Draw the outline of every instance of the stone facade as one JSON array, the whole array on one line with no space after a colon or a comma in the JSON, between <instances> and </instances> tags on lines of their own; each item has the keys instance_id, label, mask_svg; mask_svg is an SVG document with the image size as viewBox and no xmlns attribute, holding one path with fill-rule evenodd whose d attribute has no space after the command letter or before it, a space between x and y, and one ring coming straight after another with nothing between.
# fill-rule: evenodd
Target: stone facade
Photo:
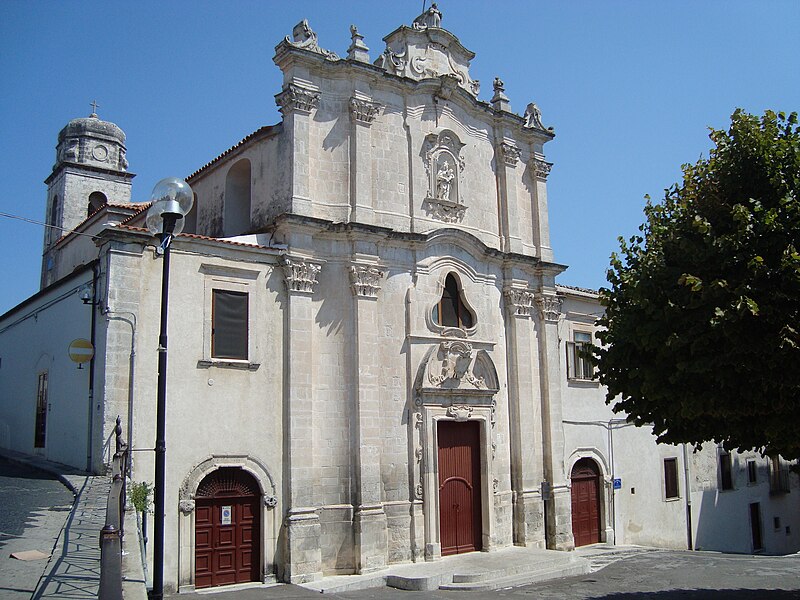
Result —
<instances>
[{"instance_id":1,"label":"stone facade","mask_svg":"<svg viewBox=\"0 0 800 600\"><path fill-rule=\"evenodd\" d=\"M649 432L628 427L603 404L604 393L574 347L592 338L601 309L595 292L555 285L565 267L555 262L549 239L545 145L554 136L533 102L522 116L514 114L499 78L490 103L478 100L479 84L468 73L473 54L442 26L442 14L434 5L410 25L392 31L375 63L355 26L346 59L324 48L306 20L275 48L284 83L275 98L283 120L254 133L187 178L197 197L183 234L173 240L168 383L165 586L169 591L227 583L206 570L202 541L212 500L206 495L209 480L221 488L232 471L255 488L253 567L245 579L307 582L327 575L375 572L395 563L439 560L445 553L520 545L569 551L575 546L576 517L572 510L580 473L594 472L596 541L686 547L687 514L701 515L699 504L707 504L708 455L655 445ZM89 395L82 380L35 360L66 345L61 335L39 338L14 369L51 372L54 398L87 398L71 407L39 452L52 460L102 470L105 434L121 414L135 450L153 448L160 288L162 260L144 226L144 212L131 204L122 130L93 116L71 122L59 137L58 159L47 185L50 224L95 235L44 239L43 292L0 318L0 340L6 347L32 335L40 312L67 319L48 304L55 298L96 346ZM449 500L457 468L446 461L445 430L464 436L458 451L470 452L469 517L461 523L459 504ZM0 443L31 452L22 432L32 428L34 411L24 413L0 403ZM59 432L67 425L81 434L89 456L63 450ZM146 452L133 452L133 480L153 481L152 459ZM781 511L790 541L773 535L770 548L796 546L800 522ZM217 335L235 321L240 349L220 352ZM29 382L9 387L0 378L4 398L35 398ZM719 537L713 528L694 528L694 538L710 548ZM453 520L472 538L468 545L452 542ZM110 201L88 216L87 205L98 191ZM235 315L216 306L226 298L237 299ZM677 480L665 483L665 465L674 466ZM50 208L58 195L64 210ZM88 288L90 305L79 302Z\"/></svg>"}]
</instances>

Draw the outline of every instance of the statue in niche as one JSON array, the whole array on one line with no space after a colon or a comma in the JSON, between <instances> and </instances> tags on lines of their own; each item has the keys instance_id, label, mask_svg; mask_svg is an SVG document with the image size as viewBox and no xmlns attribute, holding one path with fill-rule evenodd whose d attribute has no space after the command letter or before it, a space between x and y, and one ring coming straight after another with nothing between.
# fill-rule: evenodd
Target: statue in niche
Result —
<instances>
[{"instance_id":1,"label":"statue in niche","mask_svg":"<svg viewBox=\"0 0 800 600\"><path fill-rule=\"evenodd\" d=\"M450 200L452 182L455 176L453 169L451 168L448 160L445 160L442 166L437 173L436 182L436 198L444 200Z\"/></svg>"}]
</instances>

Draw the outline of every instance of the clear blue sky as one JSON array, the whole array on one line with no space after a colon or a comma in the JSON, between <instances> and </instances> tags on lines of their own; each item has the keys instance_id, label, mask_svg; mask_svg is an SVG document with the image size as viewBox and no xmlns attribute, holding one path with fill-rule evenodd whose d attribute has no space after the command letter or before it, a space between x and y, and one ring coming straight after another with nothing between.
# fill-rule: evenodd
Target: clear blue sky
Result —
<instances>
[{"instance_id":1,"label":"clear blue sky","mask_svg":"<svg viewBox=\"0 0 800 600\"><path fill-rule=\"evenodd\" d=\"M481 100L491 98L493 77L503 78L513 109L521 114L531 100L540 106L545 124L555 127L556 139L546 145L547 158L555 164L549 179L550 220L556 260L570 266L560 282L594 288L603 286L610 253L618 247L616 236L633 234L641 221L645 193L657 198L680 177L680 165L709 152L708 127L725 128L736 106L758 114L768 108L787 111L800 110L800 1L627 1L439 0L443 24L476 54L470 74L482 82ZM422 0L372 1L297 0L290 2L255 1L83 2L2 0L0 12L0 211L43 221L46 191L44 181L54 164L57 133L70 119L90 114L90 101L97 99L99 117L115 122L126 132L134 201L146 201L155 182L164 176L186 176L257 128L280 121L273 97L281 88L281 74L272 61L275 46L301 18L307 18L323 46L345 56L350 40L349 24L356 23L375 60L384 48L382 37L421 13ZM1 265L0 314L38 290L43 228L0 216L0 235L6 244Z\"/></svg>"}]
</instances>

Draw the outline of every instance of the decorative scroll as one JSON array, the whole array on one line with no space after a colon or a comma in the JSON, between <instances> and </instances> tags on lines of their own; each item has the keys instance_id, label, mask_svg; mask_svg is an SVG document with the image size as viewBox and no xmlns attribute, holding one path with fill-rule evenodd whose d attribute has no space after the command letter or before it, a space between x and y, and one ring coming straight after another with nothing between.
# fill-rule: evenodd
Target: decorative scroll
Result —
<instances>
[{"instance_id":1,"label":"decorative scroll","mask_svg":"<svg viewBox=\"0 0 800 600\"><path fill-rule=\"evenodd\" d=\"M293 47L303 49L323 55L327 59L333 61L339 60L339 57L334 52L321 48L318 43L317 34L311 29L307 20L304 19L294 26L291 38L287 35L284 42Z\"/></svg>"}]
</instances>

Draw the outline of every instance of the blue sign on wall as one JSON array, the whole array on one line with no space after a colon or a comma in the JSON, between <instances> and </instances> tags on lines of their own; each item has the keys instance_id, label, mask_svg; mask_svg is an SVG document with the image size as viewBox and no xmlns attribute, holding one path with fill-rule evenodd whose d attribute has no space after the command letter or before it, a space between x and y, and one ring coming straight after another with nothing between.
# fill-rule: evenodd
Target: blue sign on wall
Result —
<instances>
[{"instance_id":1,"label":"blue sign on wall","mask_svg":"<svg viewBox=\"0 0 800 600\"><path fill-rule=\"evenodd\" d=\"M615 478L613 481L613 488L614 490L618 490L622 488L622 482L621 478Z\"/></svg>"}]
</instances>

